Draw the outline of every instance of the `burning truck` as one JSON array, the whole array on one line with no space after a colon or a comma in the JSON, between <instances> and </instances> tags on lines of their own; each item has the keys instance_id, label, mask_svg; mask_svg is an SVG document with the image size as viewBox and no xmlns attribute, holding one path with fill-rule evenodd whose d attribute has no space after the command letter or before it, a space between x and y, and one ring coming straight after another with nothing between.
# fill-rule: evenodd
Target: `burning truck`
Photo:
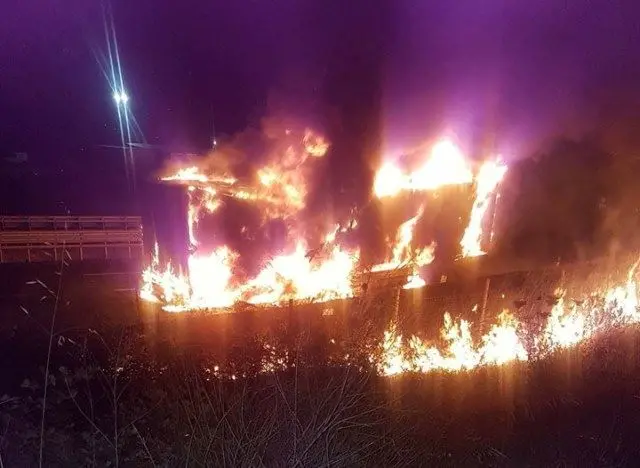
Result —
<instances>
[{"instance_id":1,"label":"burning truck","mask_svg":"<svg viewBox=\"0 0 640 468\"><path fill-rule=\"evenodd\" d=\"M213 172L204 164L173 168L172 172L162 176L162 182L183 185L188 197L187 223L190 251L186 265L178 266L160 260L160 246L156 246L152 260L143 273L140 295L143 300L160 304L167 312L184 312L194 310L226 311L237 303L272 306L293 301L324 302L337 299L351 298L380 285L398 283L405 288L418 288L426 284L420 272L436 258L439 247L435 239L417 239L416 234L419 223L430 214L430 209L447 189L463 187L472 193L470 213L455 219L468 221L455 245L459 257L473 257L483 255L483 242L488 245L488 236L483 231L486 215L507 169L500 161L491 159L479 165L472 163L450 140L441 141L424 151L414 169L409 171L390 162L384 163L376 173L369 205L383 210L390 205L394 216L409 211L408 219L402 220L395 233L388 235L385 256L377 259L365 258L354 239L362 239L371 233L370 226L363 225L358 215L363 209L351 213L352 218L331 224L323 217L318 227L305 224L309 186L315 175L316 166L329 150L329 142L308 128L298 134L287 129L271 150L266 163L241 178L230 172ZM215 217L225 205L242 204L255 207L261 218L261 228L275 220L285 226L285 242L277 253L269 252L262 258L256 271L248 273L240 253L226 244L207 242L212 234L201 228L205 219ZM395 209L393 205L401 202L408 196L414 201L402 210ZM250 237L252 231L243 225L237 235Z\"/></svg>"}]
</instances>

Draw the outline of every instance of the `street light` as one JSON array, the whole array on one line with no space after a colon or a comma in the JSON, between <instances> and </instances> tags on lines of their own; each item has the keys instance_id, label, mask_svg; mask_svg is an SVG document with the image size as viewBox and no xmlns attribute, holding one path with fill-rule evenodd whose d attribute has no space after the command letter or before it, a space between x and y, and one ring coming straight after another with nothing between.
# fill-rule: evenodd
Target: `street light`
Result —
<instances>
[{"instance_id":1,"label":"street light","mask_svg":"<svg viewBox=\"0 0 640 468\"><path fill-rule=\"evenodd\" d=\"M129 110L128 104L129 98L121 84L120 89L115 89L112 96L116 104L117 110L118 121L125 165L125 170L128 183L133 183L133 192L135 195L136 189L135 163L131 146L131 134Z\"/></svg>"},{"instance_id":2,"label":"street light","mask_svg":"<svg viewBox=\"0 0 640 468\"><path fill-rule=\"evenodd\" d=\"M136 179L134 158L131 146L131 123L137 125L129 107L129 102L130 98L125 89L118 45L110 3L106 0L103 4L103 20L107 53L105 57L104 72L106 78L112 91L112 97L116 105L118 123L128 189L132 189L134 196L136 192Z\"/></svg>"},{"instance_id":3,"label":"street light","mask_svg":"<svg viewBox=\"0 0 640 468\"><path fill-rule=\"evenodd\" d=\"M122 91L115 91L113 95L114 100L118 106L122 104L124 106L126 106L129 100L129 97L124 90L120 90Z\"/></svg>"}]
</instances>

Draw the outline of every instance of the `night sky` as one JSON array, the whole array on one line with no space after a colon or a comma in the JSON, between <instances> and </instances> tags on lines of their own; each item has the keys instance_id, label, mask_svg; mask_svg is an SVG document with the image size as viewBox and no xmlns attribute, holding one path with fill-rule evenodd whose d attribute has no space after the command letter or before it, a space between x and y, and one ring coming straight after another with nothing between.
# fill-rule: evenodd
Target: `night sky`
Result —
<instances>
[{"instance_id":1,"label":"night sky","mask_svg":"<svg viewBox=\"0 0 640 468\"><path fill-rule=\"evenodd\" d=\"M525 157L544 139L557 134L581 132L596 124L600 109L612 95L634 94L640 82L640 15L633 1L543 1L523 2L488 0L481 2L361 0L341 1L257 0L113 1L112 8L131 106L148 141L180 150L206 148L215 116L216 131L232 135L277 108L318 125L335 142L333 158L357 168L379 151L393 153L442 134L455 135L464 148L486 147L502 152L507 159ZM26 151L47 162L65 157L86 165L101 155L97 145L118 144L114 102L94 54L106 52L101 2L82 0L23 0L4 7L0 22L0 152Z\"/></svg>"}]
</instances>

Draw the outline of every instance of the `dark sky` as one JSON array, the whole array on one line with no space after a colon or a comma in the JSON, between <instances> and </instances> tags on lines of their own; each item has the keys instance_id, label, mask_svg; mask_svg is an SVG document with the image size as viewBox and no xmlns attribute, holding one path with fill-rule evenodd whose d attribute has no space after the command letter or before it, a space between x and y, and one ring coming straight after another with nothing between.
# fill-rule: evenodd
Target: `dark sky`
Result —
<instances>
[{"instance_id":1,"label":"dark sky","mask_svg":"<svg viewBox=\"0 0 640 468\"><path fill-rule=\"evenodd\" d=\"M487 140L510 157L519 157L548 135L584 128L591 124L600 104L595 97L605 88L634 91L640 81L640 8L631 1L578 1L544 0L528 2L504 0L463 1L367 0L232 0L131 1L113 0L113 13L132 107L149 141L184 147L197 147L207 143L214 113L218 131L231 133L245 128L248 122L265 112L268 97L283 100L303 116L311 101L336 108L343 131L375 132L389 151L411 146L443 132L454 133L465 146ZM101 6L94 0L22 0L4 6L0 21L0 150L46 153L48 157L118 141L110 92L92 52L104 49ZM369 151L371 145L362 144L357 151ZM370 117L370 123L347 122Z\"/></svg>"}]
</instances>

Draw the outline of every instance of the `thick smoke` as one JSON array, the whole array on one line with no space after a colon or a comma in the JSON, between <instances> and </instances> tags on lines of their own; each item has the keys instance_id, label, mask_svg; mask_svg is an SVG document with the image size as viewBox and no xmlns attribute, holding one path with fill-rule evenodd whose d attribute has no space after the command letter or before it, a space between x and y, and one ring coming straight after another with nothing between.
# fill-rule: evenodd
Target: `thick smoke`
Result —
<instances>
[{"instance_id":1,"label":"thick smoke","mask_svg":"<svg viewBox=\"0 0 640 468\"><path fill-rule=\"evenodd\" d=\"M637 108L628 96L626 104L610 96L603 97L597 117L588 131L576 136L558 136L545 142L537 152L512 166L504 186L499 214L500 222L500 254L506 259L520 258L541 263L581 261L607 256L614 257L624 251L638 250L640 245L637 229L640 224L640 213L638 206L640 191L636 179L640 166L640 143Z\"/></svg>"}]
</instances>

